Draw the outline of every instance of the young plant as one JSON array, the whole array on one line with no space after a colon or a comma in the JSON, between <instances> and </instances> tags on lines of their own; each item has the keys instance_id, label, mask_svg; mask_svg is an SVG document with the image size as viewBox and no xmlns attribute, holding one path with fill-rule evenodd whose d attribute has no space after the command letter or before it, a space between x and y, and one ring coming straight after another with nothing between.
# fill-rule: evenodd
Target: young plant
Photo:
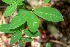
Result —
<instances>
[{"instance_id":1,"label":"young plant","mask_svg":"<svg viewBox=\"0 0 70 47\"><path fill-rule=\"evenodd\" d=\"M35 37L40 35L40 33L38 31L39 25L39 21L38 17L40 17L48 21L55 22L63 21L63 16L62 15L57 9L49 7L50 6L46 7L39 7L34 9L28 10L26 7L25 3L23 2L26 0L1 0L4 2L8 4L9 5L6 9L3 15L6 17L10 16L15 12L17 8L21 6L20 10L19 8L17 12L18 14L11 19L9 24L4 24L0 25L0 31L5 33L9 33L13 34L10 42L12 44L16 43L18 40L21 46L22 47L24 46L23 43L24 45L23 40L25 40L25 42L29 42L33 39L25 37L22 37L22 32L24 32L24 34L30 37ZM44 0L44 2L48 3L50 0ZM25 25L27 25L27 28L25 28ZM50 43L47 44L48 46L49 44ZM50 47L51 46L49 46L49 47Z\"/></svg>"}]
</instances>

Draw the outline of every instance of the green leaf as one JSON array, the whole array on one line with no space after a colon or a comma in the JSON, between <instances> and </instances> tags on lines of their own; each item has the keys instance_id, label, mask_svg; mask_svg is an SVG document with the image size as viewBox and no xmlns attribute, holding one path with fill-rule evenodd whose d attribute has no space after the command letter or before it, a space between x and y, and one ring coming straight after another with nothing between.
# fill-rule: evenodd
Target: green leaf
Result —
<instances>
[{"instance_id":1,"label":"green leaf","mask_svg":"<svg viewBox=\"0 0 70 47\"><path fill-rule=\"evenodd\" d=\"M44 2L48 3L50 0L44 0Z\"/></svg>"},{"instance_id":2,"label":"green leaf","mask_svg":"<svg viewBox=\"0 0 70 47\"><path fill-rule=\"evenodd\" d=\"M22 2L23 1L25 0L1 0L4 2L10 5L15 3L18 4Z\"/></svg>"},{"instance_id":3,"label":"green leaf","mask_svg":"<svg viewBox=\"0 0 70 47\"><path fill-rule=\"evenodd\" d=\"M24 0L17 0L17 3L19 3L23 1Z\"/></svg>"},{"instance_id":4,"label":"green leaf","mask_svg":"<svg viewBox=\"0 0 70 47\"><path fill-rule=\"evenodd\" d=\"M17 6L16 4L11 4L13 5L8 6L5 11L3 15L6 16L11 16L14 12L16 10Z\"/></svg>"},{"instance_id":5,"label":"green leaf","mask_svg":"<svg viewBox=\"0 0 70 47\"><path fill-rule=\"evenodd\" d=\"M31 31L25 30L24 29L24 34L30 37L36 37L40 35L40 33L39 32L33 33L29 32Z\"/></svg>"},{"instance_id":6,"label":"green leaf","mask_svg":"<svg viewBox=\"0 0 70 47\"><path fill-rule=\"evenodd\" d=\"M0 25L0 32L9 33L14 33L14 31L10 31L9 24L4 24Z\"/></svg>"},{"instance_id":7,"label":"green leaf","mask_svg":"<svg viewBox=\"0 0 70 47\"><path fill-rule=\"evenodd\" d=\"M26 42L31 42L32 40L33 39L29 38L24 37L23 40Z\"/></svg>"},{"instance_id":8,"label":"green leaf","mask_svg":"<svg viewBox=\"0 0 70 47\"><path fill-rule=\"evenodd\" d=\"M8 4L12 4L17 1L15 0L1 0L4 2Z\"/></svg>"},{"instance_id":9,"label":"green leaf","mask_svg":"<svg viewBox=\"0 0 70 47\"><path fill-rule=\"evenodd\" d=\"M10 42L12 44L16 43L22 36L22 32L20 31L16 31L13 35Z\"/></svg>"},{"instance_id":10,"label":"green leaf","mask_svg":"<svg viewBox=\"0 0 70 47\"><path fill-rule=\"evenodd\" d=\"M23 2L21 2L17 5L23 5Z\"/></svg>"},{"instance_id":11,"label":"green leaf","mask_svg":"<svg viewBox=\"0 0 70 47\"><path fill-rule=\"evenodd\" d=\"M44 7L40 8L36 8L38 9L34 10L34 13L38 15L40 17L48 21L56 22L63 21L63 16L62 15L57 9L48 7Z\"/></svg>"},{"instance_id":12,"label":"green leaf","mask_svg":"<svg viewBox=\"0 0 70 47\"><path fill-rule=\"evenodd\" d=\"M0 25L0 31L9 31L10 29L8 24L4 24Z\"/></svg>"},{"instance_id":13,"label":"green leaf","mask_svg":"<svg viewBox=\"0 0 70 47\"><path fill-rule=\"evenodd\" d=\"M51 43L49 42L47 42L46 45L46 47L51 47Z\"/></svg>"},{"instance_id":14,"label":"green leaf","mask_svg":"<svg viewBox=\"0 0 70 47\"><path fill-rule=\"evenodd\" d=\"M21 38L19 41L20 46L23 47L24 47L24 44Z\"/></svg>"},{"instance_id":15,"label":"green leaf","mask_svg":"<svg viewBox=\"0 0 70 47\"><path fill-rule=\"evenodd\" d=\"M27 24L30 31L34 33L38 30L39 25L39 21L37 16L33 13L29 13L28 16Z\"/></svg>"},{"instance_id":16,"label":"green leaf","mask_svg":"<svg viewBox=\"0 0 70 47\"><path fill-rule=\"evenodd\" d=\"M27 19L27 15L28 11L21 9L20 12L22 13L17 14L20 16L17 16L13 17L10 24L10 28L13 29L14 29L20 26L25 23Z\"/></svg>"}]
</instances>

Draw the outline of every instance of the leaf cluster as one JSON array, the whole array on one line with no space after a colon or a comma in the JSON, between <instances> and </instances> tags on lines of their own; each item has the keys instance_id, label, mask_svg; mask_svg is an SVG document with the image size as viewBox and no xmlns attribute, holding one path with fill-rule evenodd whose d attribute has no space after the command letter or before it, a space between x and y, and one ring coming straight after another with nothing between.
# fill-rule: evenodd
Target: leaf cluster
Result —
<instances>
[{"instance_id":1,"label":"leaf cluster","mask_svg":"<svg viewBox=\"0 0 70 47\"><path fill-rule=\"evenodd\" d=\"M51 21L51 22L59 22L59 21L63 21L63 17L62 14L57 9L54 8L51 8L51 7L40 7L40 8L37 8L33 10L27 10L27 9L25 9L25 6L24 3L23 4L24 0L1 0L9 5L6 9L3 15L6 17L11 16L16 10L20 6L22 6L22 8L19 9L19 11L17 12L18 14L15 16L10 20L10 24L2 24L2 25L0 25L0 31L5 32L5 33L13 33L12 38L11 38L11 44L13 44L16 43L19 40L19 43L20 43L21 47L23 47L23 45L24 43L23 42L24 39L26 42L30 42L32 40L31 38L25 38L25 37L22 37L22 32L24 32L25 35L29 36L29 37L36 37L36 36L39 36L40 34L39 35L38 28L39 28L39 23L40 23L38 17L40 17L48 21ZM28 27L27 29L23 29L25 25L26 22ZM47 4L50 0L44 0ZM18 28L22 26L23 28ZM49 43L47 45L49 45L49 47L50 47ZM24 31L21 31L24 30ZM23 43L23 44L22 44Z\"/></svg>"}]
</instances>

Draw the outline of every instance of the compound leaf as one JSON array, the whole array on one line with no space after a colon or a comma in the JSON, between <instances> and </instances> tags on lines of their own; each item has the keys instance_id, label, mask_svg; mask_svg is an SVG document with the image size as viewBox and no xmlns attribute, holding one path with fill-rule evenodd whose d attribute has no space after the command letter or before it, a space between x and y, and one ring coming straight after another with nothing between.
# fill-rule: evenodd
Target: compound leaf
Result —
<instances>
[{"instance_id":1,"label":"compound leaf","mask_svg":"<svg viewBox=\"0 0 70 47\"><path fill-rule=\"evenodd\" d=\"M18 14L18 16L13 17L10 24L10 28L13 29L14 29L20 26L26 22L27 18L28 17L26 17L28 12L25 10L21 9L20 11L22 12Z\"/></svg>"},{"instance_id":2,"label":"compound leaf","mask_svg":"<svg viewBox=\"0 0 70 47\"><path fill-rule=\"evenodd\" d=\"M28 30L24 30L24 34L30 37L36 37L40 35L40 33L39 32L33 33L32 33Z\"/></svg>"},{"instance_id":3,"label":"compound leaf","mask_svg":"<svg viewBox=\"0 0 70 47\"><path fill-rule=\"evenodd\" d=\"M11 16L14 12L16 10L17 6L16 4L11 4L13 5L8 6L5 11L3 15L6 16Z\"/></svg>"},{"instance_id":4,"label":"compound leaf","mask_svg":"<svg viewBox=\"0 0 70 47\"><path fill-rule=\"evenodd\" d=\"M62 15L57 9L48 7L44 7L40 8L36 8L38 9L34 10L34 13L38 15L40 17L48 21L56 22L63 21L63 16Z\"/></svg>"},{"instance_id":5,"label":"compound leaf","mask_svg":"<svg viewBox=\"0 0 70 47\"><path fill-rule=\"evenodd\" d=\"M14 33L14 31L10 31L9 24L4 24L0 25L0 32L9 33Z\"/></svg>"},{"instance_id":6,"label":"compound leaf","mask_svg":"<svg viewBox=\"0 0 70 47\"><path fill-rule=\"evenodd\" d=\"M19 3L25 0L17 0L17 3Z\"/></svg>"},{"instance_id":7,"label":"compound leaf","mask_svg":"<svg viewBox=\"0 0 70 47\"><path fill-rule=\"evenodd\" d=\"M10 29L9 30L9 25L7 24L4 24L0 25L0 31L9 31Z\"/></svg>"},{"instance_id":8,"label":"compound leaf","mask_svg":"<svg viewBox=\"0 0 70 47\"><path fill-rule=\"evenodd\" d=\"M17 1L15 0L1 0L4 2L8 4L12 4Z\"/></svg>"},{"instance_id":9,"label":"compound leaf","mask_svg":"<svg viewBox=\"0 0 70 47\"><path fill-rule=\"evenodd\" d=\"M20 46L23 47L24 47L24 44L21 38L19 41Z\"/></svg>"},{"instance_id":10,"label":"compound leaf","mask_svg":"<svg viewBox=\"0 0 70 47\"><path fill-rule=\"evenodd\" d=\"M13 35L10 42L12 44L16 43L22 36L22 32L20 31L16 31Z\"/></svg>"},{"instance_id":11,"label":"compound leaf","mask_svg":"<svg viewBox=\"0 0 70 47\"><path fill-rule=\"evenodd\" d=\"M29 30L34 33L38 30L39 25L39 21L37 16L33 13L29 13L27 19L28 17L27 23Z\"/></svg>"}]
</instances>

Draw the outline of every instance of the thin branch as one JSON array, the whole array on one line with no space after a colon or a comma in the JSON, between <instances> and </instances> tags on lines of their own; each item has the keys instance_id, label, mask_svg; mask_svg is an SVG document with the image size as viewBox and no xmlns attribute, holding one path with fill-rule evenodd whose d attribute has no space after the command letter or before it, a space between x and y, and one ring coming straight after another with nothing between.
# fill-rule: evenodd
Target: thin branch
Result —
<instances>
[{"instance_id":1,"label":"thin branch","mask_svg":"<svg viewBox=\"0 0 70 47\"><path fill-rule=\"evenodd\" d=\"M50 42L51 42L64 45L64 46L68 47L69 46L64 43L60 41L54 40L50 40Z\"/></svg>"}]
</instances>

